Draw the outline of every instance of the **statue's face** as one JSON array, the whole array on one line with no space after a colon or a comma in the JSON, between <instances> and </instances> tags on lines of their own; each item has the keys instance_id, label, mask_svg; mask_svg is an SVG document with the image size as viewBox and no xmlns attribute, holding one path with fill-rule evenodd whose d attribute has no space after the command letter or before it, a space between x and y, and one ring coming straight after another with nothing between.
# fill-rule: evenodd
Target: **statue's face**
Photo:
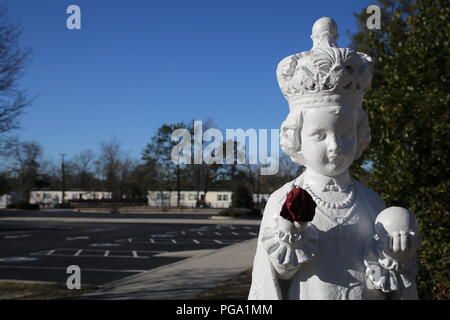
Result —
<instances>
[{"instance_id":1,"label":"statue's face","mask_svg":"<svg viewBox=\"0 0 450 320\"><path fill-rule=\"evenodd\" d=\"M357 144L355 113L354 109L350 107L326 107L303 110L303 124L301 132L301 153L303 160L303 164L308 168L320 174L331 177L339 175L347 171L353 160L356 152Z\"/></svg>"}]
</instances>

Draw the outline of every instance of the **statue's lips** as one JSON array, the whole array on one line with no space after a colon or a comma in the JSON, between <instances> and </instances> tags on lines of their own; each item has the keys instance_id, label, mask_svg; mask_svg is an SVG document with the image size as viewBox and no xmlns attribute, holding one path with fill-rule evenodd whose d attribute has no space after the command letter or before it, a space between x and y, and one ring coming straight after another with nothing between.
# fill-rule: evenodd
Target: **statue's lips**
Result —
<instances>
[{"instance_id":1,"label":"statue's lips","mask_svg":"<svg viewBox=\"0 0 450 320\"><path fill-rule=\"evenodd\" d=\"M337 155L333 156L328 156L328 162L332 164L339 164L343 159L344 158L340 155Z\"/></svg>"}]
</instances>

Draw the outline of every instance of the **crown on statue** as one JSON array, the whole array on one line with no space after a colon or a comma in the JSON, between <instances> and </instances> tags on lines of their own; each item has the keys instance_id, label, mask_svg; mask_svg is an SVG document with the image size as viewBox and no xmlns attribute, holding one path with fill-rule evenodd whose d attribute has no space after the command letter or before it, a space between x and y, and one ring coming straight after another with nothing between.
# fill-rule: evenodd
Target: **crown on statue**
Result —
<instances>
[{"instance_id":1,"label":"crown on statue","mask_svg":"<svg viewBox=\"0 0 450 320\"><path fill-rule=\"evenodd\" d=\"M277 67L277 77L279 85L291 108L306 107L316 107L332 105L342 105L356 107L361 107L364 93L370 88L373 72L373 64L371 59L368 55L346 48L338 48L336 41L338 36L336 24L332 18L323 17L316 21L312 29L313 48L309 51L303 52L284 58Z\"/></svg>"}]
</instances>

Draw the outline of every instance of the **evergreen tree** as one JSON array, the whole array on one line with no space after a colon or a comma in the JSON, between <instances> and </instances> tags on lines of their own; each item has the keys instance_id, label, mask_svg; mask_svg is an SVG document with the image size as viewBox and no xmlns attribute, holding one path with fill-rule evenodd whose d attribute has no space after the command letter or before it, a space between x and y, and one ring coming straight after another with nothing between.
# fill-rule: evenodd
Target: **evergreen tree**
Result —
<instances>
[{"instance_id":1,"label":"evergreen tree","mask_svg":"<svg viewBox=\"0 0 450 320\"><path fill-rule=\"evenodd\" d=\"M246 185L242 184L237 184L233 190L232 196L231 201L232 199L231 207L236 208L253 208L254 204L252 195L249 189Z\"/></svg>"},{"instance_id":2,"label":"evergreen tree","mask_svg":"<svg viewBox=\"0 0 450 320\"><path fill-rule=\"evenodd\" d=\"M364 10L359 14L355 14L358 20L359 30L352 38L352 46L357 50L371 55L374 61L375 73L372 88L365 96L364 107L368 113L371 127L372 141L362 160L370 164L369 177L369 185L381 195L387 206L403 206L412 211L418 219L423 242L418 251L419 272L418 281L419 296L423 299L449 299L450 259L450 246L449 235L450 223L448 197L450 189L450 136L449 107L450 93L448 79L450 54L449 50L450 10L447 1L403 0L399 1L387 0L379 0L377 5L382 9L381 30L369 30L366 26L366 21L369 16Z\"/></svg>"}]
</instances>

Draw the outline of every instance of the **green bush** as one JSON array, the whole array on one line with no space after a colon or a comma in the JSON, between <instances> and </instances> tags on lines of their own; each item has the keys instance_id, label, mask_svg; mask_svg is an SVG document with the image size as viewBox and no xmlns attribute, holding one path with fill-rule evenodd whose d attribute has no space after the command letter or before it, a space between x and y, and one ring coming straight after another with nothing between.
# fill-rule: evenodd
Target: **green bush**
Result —
<instances>
[{"instance_id":1,"label":"green bush","mask_svg":"<svg viewBox=\"0 0 450 320\"><path fill-rule=\"evenodd\" d=\"M360 160L370 164L370 171L365 173L369 186L380 194L387 206L401 206L409 209L417 218L423 242L418 251L419 274L417 278L418 291L420 299L450 299L450 215L448 201L450 190L450 167L449 74L450 58L449 49L450 27L450 8L447 1L441 0L430 1L426 0L379 0L377 4L382 9L381 30L368 30L366 23L368 16L365 8L357 15L359 30L352 38L352 47L373 57L375 70L372 88L364 97L364 107L368 114L372 137L371 145ZM355 176L361 175L360 161L352 169Z\"/></svg>"},{"instance_id":2,"label":"green bush","mask_svg":"<svg viewBox=\"0 0 450 320\"><path fill-rule=\"evenodd\" d=\"M253 202L253 198L252 194L248 188L243 184L237 184L233 189L233 191L231 199L231 207L236 208L253 208L254 204Z\"/></svg>"},{"instance_id":3,"label":"green bush","mask_svg":"<svg viewBox=\"0 0 450 320\"><path fill-rule=\"evenodd\" d=\"M70 201L69 203L63 203L65 204L59 203L55 204L54 208L65 209L75 208L71 205Z\"/></svg>"},{"instance_id":4,"label":"green bush","mask_svg":"<svg viewBox=\"0 0 450 320\"><path fill-rule=\"evenodd\" d=\"M10 209L31 210L39 210L40 208L39 204L31 204L27 202L19 202L17 203L12 203L7 205L7 208Z\"/></svg>"}]
</instances>

